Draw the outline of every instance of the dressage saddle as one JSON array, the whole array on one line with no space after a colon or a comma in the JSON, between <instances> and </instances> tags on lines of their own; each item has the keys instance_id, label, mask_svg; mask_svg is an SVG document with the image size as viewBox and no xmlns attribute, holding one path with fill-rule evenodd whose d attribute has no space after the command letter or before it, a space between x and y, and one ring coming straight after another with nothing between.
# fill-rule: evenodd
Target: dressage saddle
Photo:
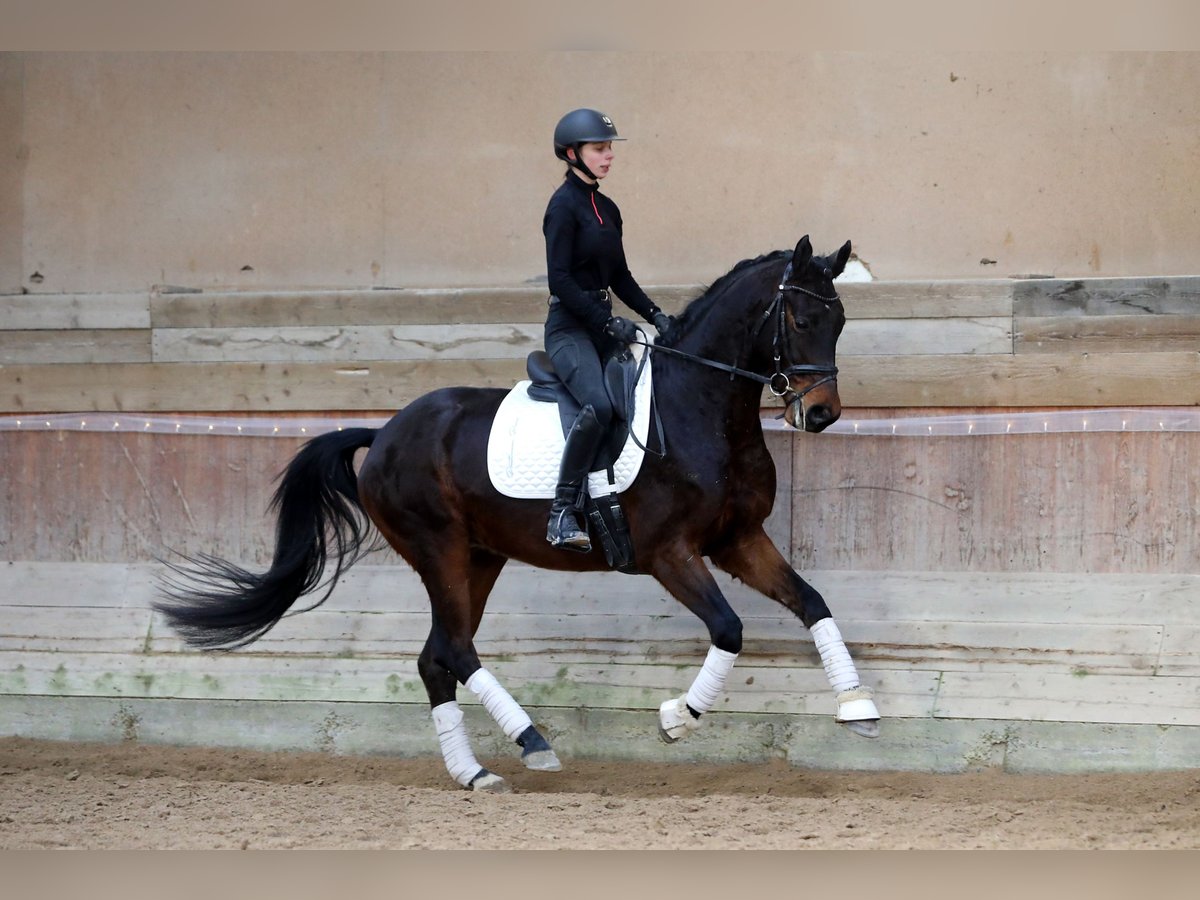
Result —
<instances>
[{"instance_id":1,"label":"dressage saddle","mask_svg":"<svg viewBox=\"0 0 1200 900\"><path fill-rule=\"evenodd\" d=\"M631 355L626 353L608 358L604 367L604 383L613 412L612 421L597 453L592 467L594 471L609 469L622 451L634 417L633 394L638 374L638 363ZM527 355L526 370L531 383L527 390L529 397L538 401L557 403L564 436L568 433L580 411L580 405L557 375L552 361L545 350L536 350Z\"/></svg>"},{"instance_id":2,"label":"dressage saddle","mask_svg":"<svg viewBox=\"0 0 1200 900\"><path fill-rule=\"evenodd\" d=\"M634 390L639 372L637 361L628 352L607 359L604 369L605 388L613 409L613 419L592 464L592 471L608 470L610 483L614 480L612 468L632 432ZM599 539L609 566L627 574L638 574L627 520L615 493L598 497L587 496L584 507L590 531ZM557 403L564 437L570 429L581 409L580 405L559 378L548 354L543 349L528 354L526 367L530 382L527 392L533 400Z\"/></svg>"}]
</instances>

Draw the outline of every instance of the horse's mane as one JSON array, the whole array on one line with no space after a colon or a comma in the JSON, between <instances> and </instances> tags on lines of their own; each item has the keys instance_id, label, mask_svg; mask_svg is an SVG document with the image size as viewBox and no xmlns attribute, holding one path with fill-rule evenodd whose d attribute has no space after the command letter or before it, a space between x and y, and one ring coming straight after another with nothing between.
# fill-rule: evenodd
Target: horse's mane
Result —
<instances>
[{"instance_id":1,"label":"horse's mane","mask_svg":"<svg viewBox=\"0 0 1200 900\"><path fill-rule=\"evenodd\" d=\"M735 264L728 272L718 278L697 296L691 300L676 318L676 325L671 331L668 340L658 339L665 346L671 346L688 330L690 325L704 318L708 310L721 300L730 287L745 271L761 264L772 263L783 259L793 251L787 250L776 250L751 259L744 259Z\"/></svg>"}]
</instances>

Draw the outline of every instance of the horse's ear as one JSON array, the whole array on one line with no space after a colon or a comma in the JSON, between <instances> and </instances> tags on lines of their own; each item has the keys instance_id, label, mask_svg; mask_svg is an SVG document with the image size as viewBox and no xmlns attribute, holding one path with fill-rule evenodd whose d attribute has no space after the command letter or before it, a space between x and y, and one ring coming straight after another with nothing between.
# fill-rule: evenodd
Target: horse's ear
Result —
<instances>
[{"instance_id":1,"label":"horse's ear","mask_svg":"<svg viewBox=\"0 0 1200 900\"><path fill-rule=\"evenodd\" d=\"M833 273L833 277L835 278L842 274L849 259L851 254L851 242L848 240L838 251L834 260Z\"/></svg>"},{"instance_id":2,"label":"horse's ear","mask_svg":"<svg viewBox=\"0 0 1200 900\"><path fill-rule=\"evenodd\" d=\"M799 272L803 270L811 259L813 254L811 242L808 235L804 235L797 244L794 253L792 261L792 267L793 271Z\"/></svg>"}]
</instances>

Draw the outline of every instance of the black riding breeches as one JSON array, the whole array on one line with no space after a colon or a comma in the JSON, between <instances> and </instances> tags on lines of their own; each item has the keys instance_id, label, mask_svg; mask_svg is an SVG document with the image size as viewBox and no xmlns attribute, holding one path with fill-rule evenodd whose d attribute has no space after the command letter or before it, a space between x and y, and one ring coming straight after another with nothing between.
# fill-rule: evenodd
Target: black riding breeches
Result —
<instances>
[{"instance_id":1,"label":"black riding breeches","mask_svg":"<svg viewBox=\"0 0 1200 900\"><path fill-rule=\"evenodd\" d=\"M613 416L613 409L604 383L602 353L587 328L564 321L553 314L547 322L545 330L545 347L558 376L581 406L592 405L599 427L599 436L606 434Z\"/></svg>"}]
</instances>

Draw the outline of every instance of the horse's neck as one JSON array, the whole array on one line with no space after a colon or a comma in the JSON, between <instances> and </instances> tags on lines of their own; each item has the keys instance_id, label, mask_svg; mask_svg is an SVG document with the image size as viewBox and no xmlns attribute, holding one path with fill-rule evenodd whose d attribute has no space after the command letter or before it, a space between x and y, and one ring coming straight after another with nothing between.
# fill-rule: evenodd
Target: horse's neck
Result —
<instances>
[{"instance_id":1,"label":"horse's neck","mask_svg":"<svg viewBox=\"0 0 1200 900\"><path fill-rule=\"evenodd\" d=\"M755 286L710 307L703 320L681 337L674 349L700 358L753 371L762 370L767 361L753 357L753 348L756 343L754 333L770 300L768 293L774 281L754 277ZM758 424L763 385L755 380L690 361L672 359L664 378L676 400L688 398L693 410L703 409L707 420L717 418L740 431ZM661 380L656 370L656 385Z\"/></svg>"}]
</instances>

